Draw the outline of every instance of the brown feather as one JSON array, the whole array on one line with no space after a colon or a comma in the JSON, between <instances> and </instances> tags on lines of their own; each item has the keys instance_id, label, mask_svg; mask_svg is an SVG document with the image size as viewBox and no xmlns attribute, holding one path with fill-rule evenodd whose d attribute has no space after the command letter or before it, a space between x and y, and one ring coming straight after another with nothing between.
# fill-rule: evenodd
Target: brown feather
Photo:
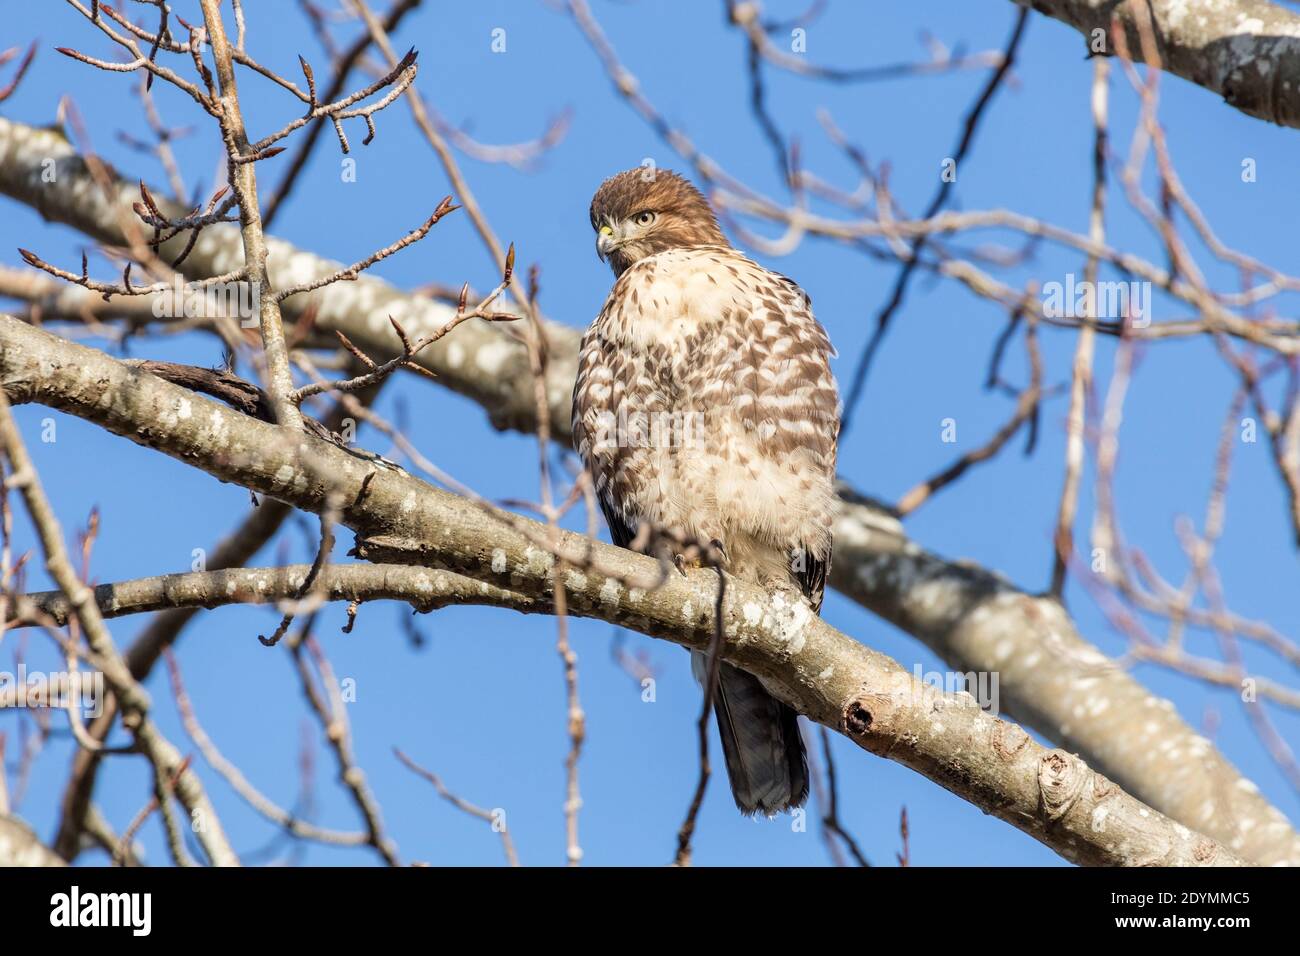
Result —
<instances>
[{"instance_id":1,"label":"brown feather","mask_svg":"<svg viewBox=\"0 0 1300 956\"><path fill-rule=\"evenodd\" d=\"M837 391L829 366L831 343L812 313L810 298L791 279L765 269L729 245L703 195L685 179L668 171L634 169L603 182L590 206L598 246L618 277L601 313L583 338L574 395L573 435L617 544L628 544L643 522L697 541L718 541L726 551L726 572L771 590L803 593L814 613L819 610L830 560L839 413ZM718 726L734 798L744 813L773 813L799 805L806 796L808 775L796 714L752 675L724 662L715 693ZM654 439L654 423L665 418L678 430L667 442ZM704 654L693 653L693 668L699 676Z\"/></svg>"}]
</instances>

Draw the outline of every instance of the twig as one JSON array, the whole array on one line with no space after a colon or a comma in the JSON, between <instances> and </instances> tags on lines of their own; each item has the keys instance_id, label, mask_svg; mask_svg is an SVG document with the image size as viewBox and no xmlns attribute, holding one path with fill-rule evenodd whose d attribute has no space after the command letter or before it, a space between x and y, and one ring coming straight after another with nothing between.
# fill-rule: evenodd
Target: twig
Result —
<instances>
[{"instance_id":1,"label":"twig","mask_svg":"<svg viewBox=\"0 0 1300 956\"><path fill-rule=\"evenodd\" d=\"M993 458L1022 427L1028 425L1030 430L1030 439L1027 443L1026 454L1032 450L1034 441L1034 428L1043 391L1042 385L1043 371L1041 354L1037 341L1036 319L1030 317L1026 329L1026 346L1031 374L1029 384L1020 392L1014 414L984 445L966 453L937 474L913 487L900 500L895 509L898 516L903 517L913 512L936 492L959 479L971 466ZM1017 321L1013 316L1012 325Z\"/></svg>"},{"instance_id":2,"label":"twig","mask_svg":"<svg viewBox=\"0 0 1300 956\"><path fill-rule=\"evenodd\" d=\"M300 175L312 153L326 122L325 118L320 118L310 124L279 184L265 206L263 217L264 226L269 229L287 198L298 183ZM322 98L327 102L335 100L341 95L350 73L366 52L372 41L370 35L362 35L344 52L335 58L331 85ZM390 31L396 29L406 14L420 5L421 0L396 0L385 19L385 28Z\"/></svg>"},{"instance_id":3,"label":"twig","mask_svg":"<svg viewBox=\"0 0 1300 956\"><path fill-rule=\"evenodd\" d=\"M409 769L430 783L439 796L463 812L488 822L493 830L499 833L507 863L511 868L520 866L504 815L495 810L488 810L477 806L451 792L437 775L418 764L399 749L394 746L394 754Z\"/></svg>"},{"instance_id":4,"label":"twig","mask_svg":"<svg viewBox=\"0 0 1300 956\"><path fill-rule=\"evenodd\" d=\"M7 84L0 88L0 104L11 97L18 87L34 59L38 46L37 42L33 41L17 68L14 75ZM13 48L0 53L0 66L4 66L8 62L17 54L17 48Z\"/></svg>"},{"instance_id":5,"label":"twig","mask_svg":"<svg viewBox=\"0 0 1300 956\"><path fill-rule=\"evenodd\" d=\"M171 681L173 693L185 730L206 760L250 807L297 838L344 846L368 845L368 835L361 832L343 832L318 827L279 807L250 783L239 768L225 757L208 736L198 721L183 682L178 662L171 650L167 649L164 654Z\"/></svg>"},{"instance_id":6,"label":"twig","mask_svg":"<svg viewBox=\"0 0 1300 956\"><path fill-rule=\"evenodd\" d=\"M335 757L341 782L350 794L366 825L366 843L375 849L389 866L401 866L396 847L386 834L382 823L380 809L353 754L345 707L328 661L310 634L314 614L301 631L293 636L287 644L298 672L304 695L320 723ZM330 700L328 704L317 684L303 650L304 645L313 659L322 684L329 690Z\"/></svg>"},{"instance_id":7,"label":"twig","mask_svg":"<svg viewBox=\"0 0 1300 956\"><path fill-rule=\"evenodd\" d=\"M402 354L380 365L355 346L341 331L336 333L343 346L370 371L343 381L309 383L295 390L292 401L299 405L307 398L327 392L353 392L378 384L400 367L422 372L425 371L411 360L421 351L439 340L466 321L477 318L487 321L515 321L520 317L512 314L490 311L490 305L511 285L514 265L514 249L512 244L506 260L506 266L501 283L471 311L465 310L465 287L456 315L436 331L414 343L399 322L389 316L389 321L403 346Z\"/></svg>"},{"instance_id":8,"label":"twig","mask_svg":"<svg viewBox=\"0 0 1300 956\"><path fill-rule=\"evenodd\" d=\"M898 274L888 299L876 317L873 332L859 359L850 383L842 415L841 438L849 428L854 410L865 386L868 373L893 316L903 303L910 280L926 240L922 234L912 242L910 252ZM982 116L1013 66L1027 22L1029 9L1020 8L1002 57L965 118L963 132L952 160L956 167L960 167L973 143ZM955 180L944 177L928 206L924 218L928 219L934 216L947 200Z\"/></svg>"},{"instance_id":9,"label":"twig","mask_svg":"<svg viewBox=\"0 0 1300 956\"><path fill-rule=\"evenodd\" d=\"M698 816L711 775L709 752L709 720L717 691L722 660L722 649L725 642L724 605L726 589L726 574L715 556L714 567L718 581L715 601L713 634L706 654L708 663L702 688L703 702L696 726L698 746L699 772L686 815L678 831L677 844L673 865L680 867L690 866L692 861L692 841Z\"/></svg>"},{"instance_id":10,"label":"twig","mask_svg":"<svg viewBox=\"0 0 1300 956\"><path fill-rule=\"evenodd\" d=\"M1049 593L1059 600L1063 597L1067 568L1074 550L1073 531L1084 460L1084 424L1086 405L1092 386L1093 377L1094 329L1085 324L1079 330L1073 363L1066 447L1065 476L1058 508ZM1098 244L1104 242L1107 141L1109 61L1100 56L1094 58L1091 109L1094 129L1093 172L1094 176L1089 231L1089 239ZM1095 256L1089 256L1085 266L1085 281L1089 288L1096 288L1099 262ZM1096 306L1095 294L1090 301Z\"/></svg>"},{"instance_id":11,"label":"twig","mask_svg":"<svg viewBox=\"0 0 1300 956\"><path fill-rule=\"evenodd\" d=\"M359 261L330 275L276 292L276 301L282 301L291 296L310 292L336 282L354 280L366 269L423 238L441 218L460 207L453 204L450 194L443 199L430 217L420 226L399 240Z\"/></svg>"},{"instance_id":12,"label":"twig","mask_svg":"<svg viewBox=\"0 0 1300 956\"><path fill-rule=\"evenodd\" d=\"M823 726L818 729L826 767L827 787L827 800L822 818L822 825L827 832L843 842L859 867L870 867L870 863L861 850L856 840L845 828L839 819L838 784L835 764L829 734Z\"/></svg>"}]
</instances>

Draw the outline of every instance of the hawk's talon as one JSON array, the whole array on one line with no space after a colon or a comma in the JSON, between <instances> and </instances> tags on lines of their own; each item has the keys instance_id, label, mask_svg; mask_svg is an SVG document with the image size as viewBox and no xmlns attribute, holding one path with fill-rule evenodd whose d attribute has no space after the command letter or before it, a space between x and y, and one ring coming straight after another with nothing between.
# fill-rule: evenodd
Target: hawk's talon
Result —
<instances>
[{"instance_id":1,"label":"hawk's talon","mask_svg":"<svg viewBox=\"0 0 1300 956\"><path fill-rule=\"evenodd\" d=\"M674 556L674 562L679 572L685 577L687 570L697 570L705 567L705 562L699 555L687 559L683 554L679 553Z\"/></svg>"}]
</instances>

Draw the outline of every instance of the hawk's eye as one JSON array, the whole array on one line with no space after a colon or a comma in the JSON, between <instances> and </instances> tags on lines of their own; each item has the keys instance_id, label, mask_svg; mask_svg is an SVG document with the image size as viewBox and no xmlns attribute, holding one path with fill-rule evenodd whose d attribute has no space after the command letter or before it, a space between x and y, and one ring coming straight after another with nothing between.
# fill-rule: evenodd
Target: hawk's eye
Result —
<instances>
[{"instance_id":1,"label":"hawk's eye","mask_svg":"<svg viewBox=\"0 0 1300 956\"><path fill-rule=\"evenodd\" d=\"M636 225L643 227L650 225L656 219L656 214L648 209L637 214L633 220Z\"/></svg>"}]
</instances>

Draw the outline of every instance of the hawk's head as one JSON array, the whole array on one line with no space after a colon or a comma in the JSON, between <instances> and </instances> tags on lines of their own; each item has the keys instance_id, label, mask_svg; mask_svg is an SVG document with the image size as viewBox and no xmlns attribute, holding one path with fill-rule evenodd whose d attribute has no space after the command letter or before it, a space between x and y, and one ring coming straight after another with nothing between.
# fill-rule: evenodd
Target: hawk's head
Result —
<instances>
[{"instance_id":1,"label":"hawk's head","mask_svg":"<svg viewBox=\"0 0 1300 956\"><path fill-rule=\"evenodd\" d=\"M597 234L597 255L609 263L616 276L640 259L670 249L710 244L729 245L708 203L696 186L675 172L651 167L639 167L616 174L603 182L593 198L590 209L591 223Z\"/></svg>"}]
</instances>

